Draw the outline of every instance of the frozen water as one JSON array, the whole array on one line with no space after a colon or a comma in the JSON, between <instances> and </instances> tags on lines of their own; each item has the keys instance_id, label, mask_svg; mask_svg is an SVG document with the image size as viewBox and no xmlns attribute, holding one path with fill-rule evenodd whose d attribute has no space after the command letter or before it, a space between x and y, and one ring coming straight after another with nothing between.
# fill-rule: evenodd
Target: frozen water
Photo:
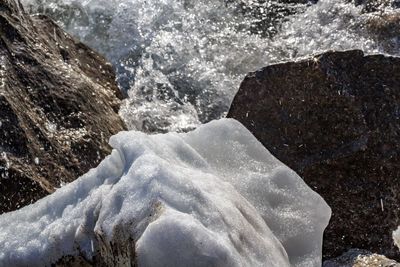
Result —
<instances>
[{"instance_id":1,"label":"frozen water","mask_svg":"<svg viewBox=\"0 0 400 267\"><path fill-rule=\"evenodd\" d=\"M400 226L393 234L394 241L398 248L400 249Z\"/></svg>"},{"instance_id":2,"label":"frozen water","mask_svg":"<svg viewBox=\"0 0 400 267\"><path fill-rule=\"evenodd\" d=\"M65 29L102 53L114 64L122 90L126 90L129 97L124 103L120 113L130 128L150 132L186 131L195 128L200 124L224 116L245 74L266 65L280 61L293 60L327 50L361 49L368 53L379 53L399 54L399 35L375 38L367 29L368 22L381 14L363 14L361 6L357 7L346 0L320 0L316 5L306 5L280 4L274 1L182 0L21 0L33 12L43 12L49 14L61 24ZM305 245L290 249L290 244L298 244L276 233L277 224L269 220L268 225L285 247L292 262L292 254L300 248L309 248ZM235 189L249 200L261 212L265 207L257 207L256 203L264 200L260 197L243 191L244 186ZM393 235L399 244L400 230ZM393 12L390 8L385 10L386 14ZM248 12L239 12L239 6ZM259 25L268 25L259 31ZM287 223L296 221L288 219Z\"/></svg>"},{"instance_id":3,"label":"frozen water","mask_svg":"<svg viewBox=\"0 0 400 267\"><path fill-rule=\"evenodd\" d=\"M322 234L330 216L330 210L322 198L308 187L299 176L272 156L241 124L234 120L223 119L201 126L193 132L177 134L149 135L139 132L122 132L112 137L110 142L114 150L99 166L77 180L34 204L17 211L0 216L0 266L44 266L54 262L64 255L80 255L89 260L101 249L104 257L108 244L126 245L133 239L136 243L136 259L141 266L321 266L321 254ZM125 258L118 260L126 261L133 256L125 252ZM115 255L109 251L108 258Z\"/></svg>"},{"instance_id":4,"label":"frozen water","mask_svg":"<svg viewBox=\"0 0 400 267\"><path fill-rule=\"evenodd\" d=\"M129 98L125 102L120 113L130 128L150 132L184 131L194 128L201 123L222 117L226 113L244 75L266 65L288 59L296 59L303 56L331 49L346 49L359 48L370 54L379 51L398 53L398 49L394 51L385 51L385 47L366 32L365 25L372 15L361 13L361 6L357 7L345 0L322 0L314 5L279 4L275 1L181 0L38 0L23 0L26 6L34 12L45 12L53 16L67 30L105 55L113 62L118 74L118 79L122 88L128 91ZM261 29L259 35L256 29Z\"/></svg>"}]
</instances>

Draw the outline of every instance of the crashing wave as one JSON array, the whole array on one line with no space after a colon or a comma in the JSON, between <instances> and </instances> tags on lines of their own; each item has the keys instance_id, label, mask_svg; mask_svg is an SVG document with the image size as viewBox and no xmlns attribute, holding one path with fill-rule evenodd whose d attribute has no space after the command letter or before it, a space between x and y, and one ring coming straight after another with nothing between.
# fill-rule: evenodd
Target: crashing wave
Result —
<instances>
[{"instance_id":1,"label":"crashing wave","mask_svg":"<svg viewBox=\"0 0 400 267\"><path fill-rule=\"evenodd\" d=\"M315 4L285 4L280 1L246 0L239 1L221 0L162 0L22 0L26 7L33 12L47 13L58 21L65 29L105 55L114 65L117 71L119 84L128 95L121 109L120 114L130 128L150 132L187 131L213 119L221 118L225 115L244 75L263 66L283 60L293 59L331 49L341 50L358 48L368 53L382 52L397 53L399 41L392 36L386 40L392 45L382 46L382 39L376 40L365 27L375 14L365 14L361 5L357 6L345 0L322 0Z\"/></svg>"}]
</instances>

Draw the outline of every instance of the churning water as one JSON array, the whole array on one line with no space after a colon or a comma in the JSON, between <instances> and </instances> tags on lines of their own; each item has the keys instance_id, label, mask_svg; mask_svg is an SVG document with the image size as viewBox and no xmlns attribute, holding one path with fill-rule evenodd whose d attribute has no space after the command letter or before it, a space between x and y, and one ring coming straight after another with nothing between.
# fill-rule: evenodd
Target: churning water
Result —
<instances>
[{"instance_id":1,"label":"churning water","mask_svg":"<svg viewBox=\"0 0 400 267\"><path fill-rule=\"evenodd\" d=\"M261 0L89 0L22 0L27 9L34 13L39 12L48 14L69 32L104 55L114 64L121 89L126 92L128 96L121 109L120 114L130 128L150 132L185 131L194 128L199 124L224 116L245 74L268 64L290 59L295 59L327 50L359 48L368 53L381 52L397 54L399 41L396 34L387 37L374 35L369 26L374 19L378 20L383 13L388 14L395 11L389 8L373 13L364 13L362 5L357 7L345 0L321 0L316 4L283 4L278 2Z\"/></svg>"}]
</instances>

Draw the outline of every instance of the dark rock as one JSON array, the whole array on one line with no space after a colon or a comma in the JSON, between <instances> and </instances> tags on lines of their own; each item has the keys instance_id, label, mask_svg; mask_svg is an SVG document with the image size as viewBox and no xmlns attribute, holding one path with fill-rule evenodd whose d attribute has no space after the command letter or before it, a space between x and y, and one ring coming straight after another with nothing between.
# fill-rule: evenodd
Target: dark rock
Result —
<instances>
[{"instance_id":1,"label":"dark rock","mask_svg":"<svg viewBox=\"0 0 400 267\"><path fill-rule=\"evenodd\" d=\"M397 55L400 49L400 0L353 0L352 2L357 6L361 6L361 17L364 19L357 21L354 25L354 30L367 38L372 40L377 44L379 44L379 51L393 55Z\"/></svg>"},{"instance_id":2,"label":"dark rock","mask_svg":"<svg viewBox=\"0 0 400 267\"><path fill-rule=\"evenodd\" d=\"M400 267L400 264L381 255L375 254L365 250L356 249L352 249L340 256L340 257L327 261L323 263L323 267Z\"/></svg>"},{"instance_id":3,"label":"dark rock","mask_svg":"<svg viewBox=\"0 0 400 267\"><path fill-rule=\"evenodd\" d=\"M308 6L317 2L319 0L257 0L253 1L243 0L227 0L228 3L232 2L237 4L239 13L249 18L252 22L250 26L250 31L254 34L258 34L265 37L272 37L279 32L281 24L289 18L289 16L305 11Z\"/></svg>"},{"instance_id":4,"label":"dark rock","mask_svg":"<svg viewBox=\"0 0 400 267\"><path fill-rule=\"evenodd\" d=\"M121 95L116 85L112 67L104 58L64 32L50 19L44 16L30 16L26 14L19 2L12 0L0 0L0 209L0 213L10 211L31 203L53 191L62 184L70 182L97 165L103 157L109 153L110 149L107 143L110 136L125 128L117 113Z\"/></svg>"},{"instance_id":5,"label":"dark rock","mask_svg":"<svg viewBox=\"0 0 400 267\"><path fill-rule=\"evenodd\" d=\"M395 11L382 13L378 12L368 18L365 25L366 35L373 39L377 43L380 45L381 49L387 53L397 54L400 49L400 10L396 9Z\"/></svg>"},{"instance_id":6,"label":"dark rock","mask_svg":"<svg viewBox=\"0 0 400 267\"><path fill-rule=\"evenodd\" d=\"M399 251L393 243L392 233L400 224L400 76L400 58L388 57L380 55L364 56L362 51L355 50L343 52L328 52L303 61L285 63L269 66L253 73L247 74L234 100L228 115L240 121L278 158L299 173L312 188L322 195L333 210L331 222L325 233L324 246L324 258L336 257L351 248L358 247L399 259Z\"/></svg>"},{"instance_id":7,"label":"dark rock","mask_svg":"<svg viewBox=\"0 0 400 267\"><path fill-rule=\"evenodd\" d=\"M384 12L384 9L389 7L394 8L399 8L400 6L400 1L398 0L352 0L353 3L357 6L362 6L363 11L368 13L369 12L374 12L379 11Z\"/></svg>"}]
</instances>

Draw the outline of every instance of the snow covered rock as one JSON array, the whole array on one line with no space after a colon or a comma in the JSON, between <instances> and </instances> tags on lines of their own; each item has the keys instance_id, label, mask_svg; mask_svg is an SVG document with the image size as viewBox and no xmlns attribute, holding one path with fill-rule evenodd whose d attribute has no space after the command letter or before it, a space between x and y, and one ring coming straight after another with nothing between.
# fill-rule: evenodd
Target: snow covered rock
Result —
<instances>
[{"instance_id":1,"label":"snow covered rock","mask_svg":"<svg viewBox=\"0 0 400 267\"><path fill-rule=\"evenodd\" d=\"M307 186L299 176L272 156L252 135L248 130L235 120L224 119L201 126L193 132L182 134L147 135L139 132L122 132L112 137L110 143L114 150L100 165L75 181L36 203L17 211L0 216L0 266L44 266L52 263L83 262L88 265L127 266L132 263L146 266L321 266L322 235L330 216L330 209L321 197Z\"/></svg>"},{"instance_id":2,"label":"snow covered rock","mask_svg":"<svg viewBox=\"0 0 400 267\"><path fill-rule=\"evenodd\" d=\"M64 183L72 181L99 163L111 150L107 143L109 137L125 128L118 114L120 92L116 84L112 66L101 56L63 31L50 19L45 16L29 16L17 0L0 0L0 214L31 203L53 191Z\"/></svg>"}]
</instances>

